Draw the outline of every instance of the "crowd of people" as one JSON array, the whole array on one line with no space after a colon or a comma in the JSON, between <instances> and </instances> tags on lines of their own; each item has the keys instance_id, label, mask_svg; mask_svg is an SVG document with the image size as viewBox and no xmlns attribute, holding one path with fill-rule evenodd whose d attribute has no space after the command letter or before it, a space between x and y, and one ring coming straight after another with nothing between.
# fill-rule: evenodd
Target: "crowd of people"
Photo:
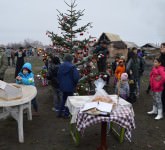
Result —
<instances>
[{"instance_id":1,"label":"crowd of people","mask_svg":"<svg viewBox=\"0 0 165 150\"><path fill-rule=\"evenodd\" d=\"M45 70L44 80L50 80L53 90L53 99L54 105L52 109L57 112L57 117L69 118L69 111L65 104L68 96L73 96L75 90L80 78L79 72L77 67L73 63L73 55L69 54L66 54L63 59L62 63L60 58L56 55L50 55L49 60L44 58L43 60L45 64L44 68ZM133 48L128 51L127 57L121 56L116 56L115 60L112 63L112 69L114 77L114 85L115 89L114 92L124 99L132 103L134 103L140 94L141 81L141 77L145 69L145 59L142 57L144 56L141 50L136 48ZM154 114L158 114L154 119L158 120L163 118L163 109L165 112L165 43L161 43L161 52L160 57L155 58L153 63L153 67L150 73L149 86L147 93L150 88L153 98L153 108L151 111L147 112L149 115ZM27 55L21 46L18 51L17 51L12 54L12 50L8 48L6 50L6 54L1 51L0 54L0 80L3 80L5 70L10 64L10 56L15 55L13 56L17 57L16 63L12 61L12 65L16 65L15 73L16 83L20 84L31 85L35 85L34 80L34 75L32 71L32 65L29 63L24 63L24 57ZM102 41L93 51L93 56L96 56L98 71L101 72L106 72L107 68L107 62L108 50L107 45L109 44L105 41ZM38 105L36 99L32 99L32 103L34 110L34 112L38 113Z\"/></svg>"}]
</instances>

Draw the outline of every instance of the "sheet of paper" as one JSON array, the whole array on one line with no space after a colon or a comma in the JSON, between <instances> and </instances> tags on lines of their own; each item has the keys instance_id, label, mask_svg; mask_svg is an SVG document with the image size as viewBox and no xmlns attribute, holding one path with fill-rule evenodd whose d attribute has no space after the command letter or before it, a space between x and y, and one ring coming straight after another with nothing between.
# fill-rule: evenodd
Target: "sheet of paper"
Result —
<instances>
[{"instance_id":1,"label":"sheet of paper","mask_svg":"<svg viewBox=\"0 0 165 150\"><path fill-rule=\"evenodd\" d=\"M106 112L110 113L112 110L113 104L103 102L99 102L96 108L100 111L105 112Z\"/></svg>"},{"instance_id":2,"label":"sheet of paper","mask_svg":"<svg viewBox=\"0 0 165 150\"><path fill-rule=\"evenodd\" d=\"M7 84L4 82L0 80L0 89L5 89L5 88Z\"/></svg>"},{"instance_id":3,"label":"sheet of paper","mask_svg":"<svg viewBox=\"0 0 165 150\"><path fill-rule=\"evenodd\" d=\"M81 110L82 111L86 111L93 108L97 108L98 103L96 102L89 102L88 104L87 102Z\"/></svg>"}]
</instances>

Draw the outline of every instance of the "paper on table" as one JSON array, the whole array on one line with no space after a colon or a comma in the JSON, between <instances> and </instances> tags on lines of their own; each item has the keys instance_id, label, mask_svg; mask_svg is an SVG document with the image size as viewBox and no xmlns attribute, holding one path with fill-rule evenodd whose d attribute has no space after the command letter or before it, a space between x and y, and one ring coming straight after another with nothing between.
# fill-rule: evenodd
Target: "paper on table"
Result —
<instances>
[{"instance_id":1,"label":"paper on table","mask_svg":"<svg viewBox=\"0 0 165 150\"><path fill-rule=\"evenodd\" d=\"M101 102L100 101L97 107L98 110L104 112L106 112L110 113L112 110L113 104L109 103Z\"/></svg>"},{"instance_id":2,"label":"paper on table","mask_svg":"<svg viewBox=\"0 0 165 150\"><path fill-rule=\"evenodd\" d=\"M86 111L90 109L95 108L100 111L102 112L106 112L110 113L112 110L113 104L102 102L89 102L91 103L86 103L82 109L80 110L82 111Z\"/></svg>"},{"instance_id":3,"label":"paper on table","mask_svg":"<svg viewBox=\"0 0 165 150\"><path fill-rule=\"evenodd\" d=\"M93 108L96 108L98 104L98 102L88 102L90 103L85 103L84 107L80 110L82 111L86 111Z\"/></svg>"}]
</instances>

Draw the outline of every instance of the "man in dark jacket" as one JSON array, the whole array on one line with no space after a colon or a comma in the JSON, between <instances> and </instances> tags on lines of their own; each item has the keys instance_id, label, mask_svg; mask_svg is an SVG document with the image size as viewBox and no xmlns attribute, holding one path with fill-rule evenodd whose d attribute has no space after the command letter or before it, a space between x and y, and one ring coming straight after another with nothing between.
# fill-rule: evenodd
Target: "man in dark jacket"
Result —
<instances>
[{"instance_id":1,"label":"man in dark jacket","mask_svg":"<svg viewBox=\"0 0 165 150\"><path fill-rule=\"evenodd\" d=\"M51 62L50 60L47 74L47 79L51 81L51 83L54 95L53 93L53 99L54 107L51 109L54 111L59 111L61 100L62 102L62 93L59 88L59 83L57 78L57 74L59 69L60 63L60 59L56 56L51 56Z\"/></svg>"},{"instance_id":2,"label":"man in dark jacket","mask_svg":"<svg viewBox=\"0 0 165 150\"><path fill-rule=\"evenodd\" d=\"M4 78L5 72L7 68L8 64L7 62L7 58L3 50L3 49L0 48L0 80L3 80Z\"/></svg>"},{"instance_id":3,"label":"man in dark jacket","mask_svg":"<svg viewBox=\"0 0 165 150\"><path fill-rule=\"evenodd\" d=\"M72 55L68 54L66 54L64 58L64 63L60 65L59 70L57 76L59 83L60 90L63 92L63 98L61 103L60 108L58 115L58 117L62 117L63 115L63 109L64 111L64 117L68 117L69 113L69 112L68 108L65 108L65 104L68 96L73 96L73 93L75 89L79 79L79 73L75 66L72 63L73 58Z\"/></svg>"},{"instance_id":4,"label":"man in dark jacket","mask_svg":"<svg viewBox=\"0 0 165 150\"><path fill-rule=\"evenodd\" d=\"M108 51L107 47L108 43L106 40L102 40L104 41L101 41L99 46L93 51L94 52L92 53L97 55L97 61L98 71L101 72L106 72L106 60Z\"/></svg>"},{"instance_id":5,"label":"man in dark jacket","mask_svg":"<svg viewBox=\"0 0 165 150\"><path fill-rule=\"evenodd\" d=\"M15 76L16 78L18 74L21 70L24 64L24 58L26 55L27 54L23 51L23 47L18 48L20 49L15 53L16 58L17 56L16 67L15 72Z\"/></svg>"},{"instance_id":6,"label":"man in dark jacket","mask_svg":"<svg viewBox=\"0 0 165 150\"><path fill-rule=\"evenodd\" d=\"M140 93L140 79L143 73L144 69L145 62L144 62L143 58L138 57L137 53L137 49L135 48L133 48L131 54L130 52L129 57L126 57L130 60L127 61L126 68L126 72L127 72L129 76L129 80L133 81L131 82L130 83L130 98L131 96L130 100L131 102L131 98L133 100L135 100L137 95L138 97Z\"/></svg>"}]
</instances>

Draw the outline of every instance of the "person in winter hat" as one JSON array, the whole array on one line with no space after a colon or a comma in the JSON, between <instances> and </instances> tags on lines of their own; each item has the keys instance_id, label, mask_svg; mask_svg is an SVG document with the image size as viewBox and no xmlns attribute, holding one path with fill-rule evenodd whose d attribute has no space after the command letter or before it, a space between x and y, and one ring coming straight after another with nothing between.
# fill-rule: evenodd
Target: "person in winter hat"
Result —
<instances>
[{"instance_id":1,"label":"person in winter hat","mask_svg":"<svg viewBox=\"0 0 165 150\"><path fill-rule=\"evenodd\" d=\"M34 77L34 75L32 71L32 65L29 63L25 63L22 68L20 72L16 78L16 83L18 84L31 85L35 86ZM38 105L35 97L32 101L32 103L34 110L33 115L38 115Z\"/></svg>"},{"instance_id":2,"label":"person in winter hat","mask_svg":"<svg viewBox=\"0 0 165 150\"><path fill-rule=\"evenodd\" d=\"M53 90L53 99L54 107L51 109L54 111L59 111L60 107L60 104L62 100L62 93L59 87L59 83L57 78L57 74L59 69L60 63L61 65L59 57L55 56L52 55L51 57L51 61L49 63L48 71L47 75L47 79L51 81L51 85Z\"/></svg>"},{"instance_id":3,"label":"person in winter hat","mask_svg":"<svg viewBox=\"0 0 165 150\"><path fill-rule=\"evenodd\" d=\"M151 71L150 76L150 85L152 93L153 99L153 107L152 111L146 112L150 115L152 114L156 114L158 115L154 118L157 120L161 119L162 117L163 119L163 111L161 98L162 92L164 88L165 80L165 66L164 68L161 64L161 62L160 58L156 58L154 61L154 66Z\"/></svg>"},{"instance_id":4,"label":"person in winter hat","mask_svg":"<svg viewBox=\"0 0 165 150\"><path fill-rule=\"evenodd\" d=\"M57 117L66 117L66 119L69 115L69 111L67 107L65 107L65 104L68 96L73 96L73 92L74 92L78 82L79 78L79 73L76 67L72 64L73 56L70 54L66 54L64 57L64 63L62 63L59 67L58 74L57 72L57 77L59 84L60 92L61 90L63 94L63 98L61 103L60 106L59 112ZM63 111L64 110L66 111Z\"/></svg>"},{"instance_id":5,"label":"person in winter hat","mask_svg":"<svg viewBox=\"0 0 165 150\"><path fill-rule=\"evenodd\" d=\"M106 64L108 52L108 47L107 49L109 42L105 40L101 40L103 41L100 41L99 47L98 45L95 50L93 52L94 55L97 55L97 63L98 71L101 72L106 72Z\"/></svg>"},{"instance_id":6,"label":"person in winter hat","mask_svg":"<svg viewBox=\"0 0 165 150\"><path fill-rule=\"evenodd\" d=\"M126 70L125 65L123 60L119 60L119 63L117 67L116 68L115 72L115 76L118 82L120 80L121 76L121 74L125 72Z\"/></svg>"},{"instance_id":7,"label":"person in winter hat","mask_svg":"<svg viewBox=\"0 0 165 150\"><path fill-rule=\"evenodd\" d=\"M117 94L124 99L125 99L126 101L129 96L129 89L128 78L128 74L126 73L122 73L121 76L121 80L118 81L115 92Z\"/></svg>"}]
</instances>

